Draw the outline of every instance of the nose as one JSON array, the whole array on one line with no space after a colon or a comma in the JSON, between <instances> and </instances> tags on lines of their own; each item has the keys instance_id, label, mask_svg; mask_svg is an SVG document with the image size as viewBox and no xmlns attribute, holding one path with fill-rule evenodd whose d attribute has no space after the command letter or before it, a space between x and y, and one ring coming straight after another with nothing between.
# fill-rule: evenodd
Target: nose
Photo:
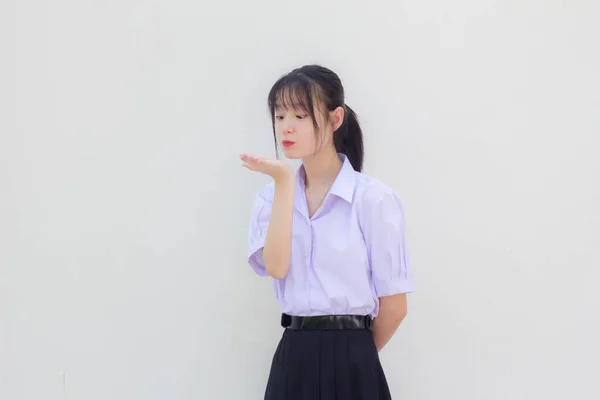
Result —
<instances>
[{"instance_id":1,"label":"nose","mask_svg":"<svg viewBox=\"0 0 600 400\"><path fill-rule=\"evenodd\" d=\"M291 134L293 132L293 128L289 125L285 125L287 126L284 126L283 131L284 134Z\"/></svg>"},{"instance_id":2,"label":"nose","mask_svg":"<svg viewBox=\"0 0 600 400\"><path fill-rule=\"evenodd\" d=\"M294 127L292 122L287 119L283 121L283 133L285 134L289 134L293 132L294 131Z\"/></svg>"}]
</instances>

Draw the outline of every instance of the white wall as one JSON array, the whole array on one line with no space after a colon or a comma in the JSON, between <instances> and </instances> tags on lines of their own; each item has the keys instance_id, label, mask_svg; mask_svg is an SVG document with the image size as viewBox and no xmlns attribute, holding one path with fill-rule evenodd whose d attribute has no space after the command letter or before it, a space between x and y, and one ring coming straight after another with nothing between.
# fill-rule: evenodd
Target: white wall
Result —
<instances>
[{"instance_id":1,"label":"white wall","mask_svg":"<svg viewBox=\"0 0 600 400\"><path fill-rule=\"evenodd\" d=\"M600 148L600 6L594 0L408 0L400 2L354 1L130 1L3 0L0 6L0 400L260 399L271 357L281 333L278 311L268 281L255 277L245 262L247 226L252 197L266 179L243 170L237 157L242 150L272 156L272 138L264 100L277 76L305 63L319 62L337 71L345 82L349 104L360 114L366 135L366 172L393 185L405 202L417 292L410 297L409 317L381 356L396 399L599 399L600 348Z\"/></svg>"}]
</instances>

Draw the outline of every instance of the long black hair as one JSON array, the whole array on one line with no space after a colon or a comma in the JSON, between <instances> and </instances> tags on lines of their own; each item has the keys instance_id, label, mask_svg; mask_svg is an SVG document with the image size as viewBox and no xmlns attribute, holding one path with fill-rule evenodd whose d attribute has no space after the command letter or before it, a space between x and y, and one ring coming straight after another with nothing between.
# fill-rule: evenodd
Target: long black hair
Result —
<instances>
[{"instance_id":1,"label":"long black hair","mask_svg":"<svg viewBox=\"0 0 600 400\"><path fill-rule=\"evenodd\" d=\"M336 151L347 156L355 171L362 171L364 151L362 131L355 112L345 104L345 95L343 86L337 74L327 68L317 65L306 65L288 73L277 80L271 89L268 96L268 105L271 116L276 150L277 152L277 143L275 129L275 109L277 105L288 108L305 110L312 117L316 135L320 131L315 114L315 109L324 107L323 112L327 121L328 115L327 111L332 111L341 106L345 110L343 123L334 133L334 143Z\"/></svg>"}]
</instances>

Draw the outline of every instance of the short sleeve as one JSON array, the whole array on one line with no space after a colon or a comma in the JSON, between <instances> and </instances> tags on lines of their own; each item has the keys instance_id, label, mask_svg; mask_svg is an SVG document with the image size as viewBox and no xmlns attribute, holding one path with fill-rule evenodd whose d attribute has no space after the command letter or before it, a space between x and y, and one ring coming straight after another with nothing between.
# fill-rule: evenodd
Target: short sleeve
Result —
<instances>
[{"instance_id":1,"label":"short sleeve","mask_svg":"<svg viewBox=\"0 0 600 400\"><path fill-rule=\"evenodd\" d=\"M406 238L404 212L402 203L393 191L389 190L372 204L364 225L363 232L367 244L373 282L377 296L382 297L396 294L414 292L414 287L409 262L409 257Z\"/></svg>"},{"instance_id":2,"label":"short sleeve","mask_svg":"<svg viewBox=\"0 0 600 400\"><path fill-rule=\"evenodd\" d=\"M263 259L263 249L267 232L271 211L272 201L268 199L264 192L259 192L256 197L253 205L248 236L248 263L257 274L261 276L268 276Z\"/></svg>"}]
</instances>

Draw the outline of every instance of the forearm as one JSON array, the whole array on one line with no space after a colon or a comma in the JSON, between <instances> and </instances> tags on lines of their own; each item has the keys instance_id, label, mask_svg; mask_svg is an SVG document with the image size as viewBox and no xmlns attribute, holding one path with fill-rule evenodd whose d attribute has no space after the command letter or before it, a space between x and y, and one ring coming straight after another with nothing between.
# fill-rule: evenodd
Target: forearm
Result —
<instances>
[{"instance_id":1,"label":"forearm","mask_svg":"<svg viewBox=\"0 0 600 400\"><path fill-rule=\"evenodd\" d=\"M406 294L397 294L399 295L388 296L380 298L379 312L373 323L373 335L375 344L378 352L382 350L396 332L399 326L406 315L407 311L406 298Z\"/></svg>"},{"instance_id":2,"label":"forearm","mask_svg":"<svg viewBox=\"0 0 600 400\"><path fill-rule=\"evenodd\" d=\"M267 272L276 279L283 279L287 274L289 267L291 255L292 228L294 197L294 180L292 175L279 180L275 181L274 196L269 224L263 250L263 258Z\"/></svg>"}]
</instances>

